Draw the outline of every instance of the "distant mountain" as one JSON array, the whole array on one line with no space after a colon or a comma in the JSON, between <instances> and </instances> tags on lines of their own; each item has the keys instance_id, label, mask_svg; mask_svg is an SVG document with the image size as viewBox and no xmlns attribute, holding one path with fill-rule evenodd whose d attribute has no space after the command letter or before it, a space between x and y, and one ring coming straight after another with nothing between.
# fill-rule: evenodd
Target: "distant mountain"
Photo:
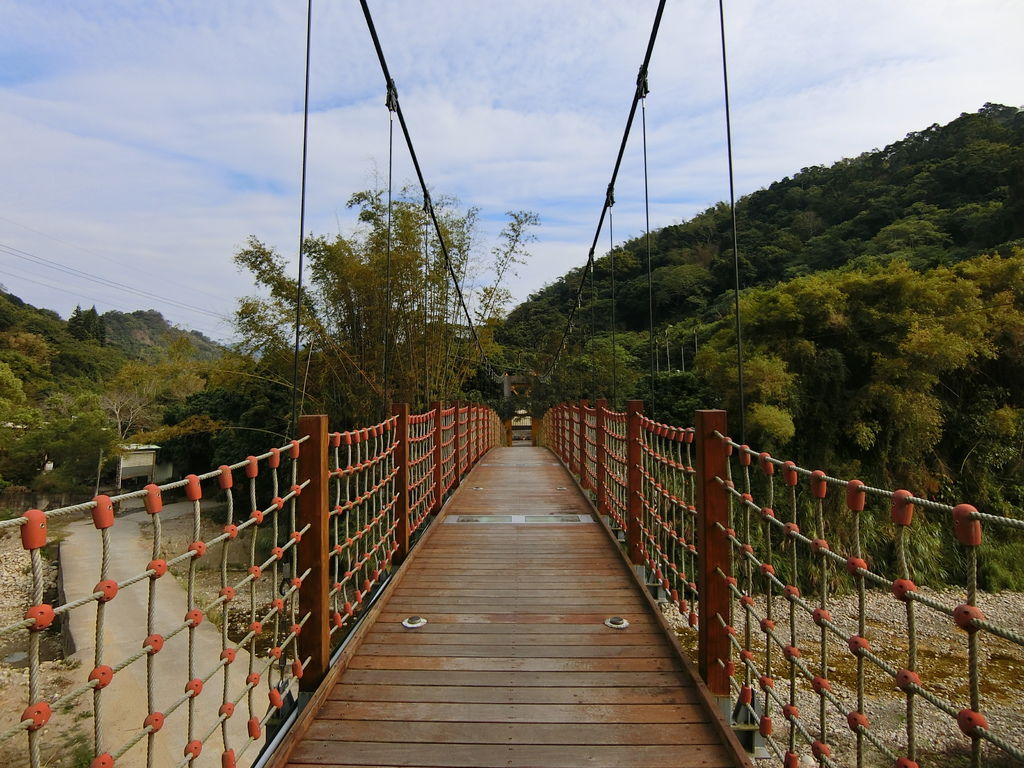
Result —
<instances>
[{"instance_id":1,"label":"distant mountain","mask_svg":"<svg viewBox=\"0 0 1024 768\"><path fill-rule=\"evenodd\" d=\"M137 310L128 314L112 310L101 315L106 327L106 345L120 350L130 357L145 360L153 360L174 341L186 337L194 349L196 360L211 360L217 358L225 349L198 331L183 329L170 324L157 310Z\"/></svg>"}]
</instances>

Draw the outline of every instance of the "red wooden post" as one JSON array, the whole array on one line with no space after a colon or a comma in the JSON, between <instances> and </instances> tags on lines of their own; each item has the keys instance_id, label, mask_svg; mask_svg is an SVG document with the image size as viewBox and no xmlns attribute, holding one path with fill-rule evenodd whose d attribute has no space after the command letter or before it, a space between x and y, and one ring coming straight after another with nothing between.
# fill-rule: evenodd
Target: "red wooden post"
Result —
<instances>
[{"instance_id":1,"label":"red wooden post","mask_svg":"<svg viewBox=\"0 0 1024 768\"><path fill-rule=\"evenodd\" d=\"M306 524L311 525L297 544L297 576L310 569L299 591L299 616L310 615L302 633L302 651L311 658L299 683L300 691L315 691L326 674L329 664L330 650L329 646L330 636L329 585L328 458L327 415L305 415L300 417L298 425L299 436L309 435L309 439L300 446L298 473L299 481L310 480L299 496L297 506L297 527L301 530Z\"/></svg>"},{"instance_id":2,"label":"red wooden post","mask_svg":"<svg viewBox=\"0 0 1024 768\"><path fill-rule=\"evenodd\" d=\"M444 408L443 401L435 401L431 403L431 408L434 412L434 442L433 447L434 457L433 474L434 502L433 511L438 511L441 507L444 495L443 464L444 457L442 445L444 436L443 427L443 412Z\"/></svg>"},{"instance_id":3,"label":"red wooden post","mask_svg":"<svg viewBox=\"0 0 1024 768\"><path fill-rule=\"evenodd\" d=\"M642 519L641 476L640 472L642 459L641 444L641 417L643 413L643 400L630 400L627 404L627 471L628 503L628 528L627 535L629 559L635 565L645 564L642 552L642 533L640 528Z\"/></svg>"},{"instance_id":4,"label":"red wooden post","mask_svg":"<svg viewBox=\"0 0 1024 768\"><path fill-rule=\"evenodd\" d=\"M578 430L577 473L580 479L580 483L584 490L588 488L587 464L586 449L587 451L586 428L586 411L588 407L588 401L585 399L581 399L578 405Z\"/></svg>"},{"instance_id":5,"label":"red wooden post","mask_svg":"<svg viewBox=\"0 0 1024 768\"><path fill-rule=\"evenodd\" d=\"M453 488L458 487L461 483L462 472L461 431L461 425L460 410L462 405L461 401L456 400L453 405L454 411L454 420L453 435L454 433L453 448L454 459Z\"/></svg>"},{"instance_id":6,"label":"red wooden post","mask_svg":"<svg viewBox=\"0 0 1024 768\"><path fill-rule=\"evenodd\" d=\"M595 403L595 410L596 468L595 488L597 508L601 514L607 514L606 469L606 450L604 410L607 406L607 399L598 399Z\"/></svg>"},{"instance_id":7,"label":"red wooden post","mask_svg":"<svg viewBox=\"0 0 1024 768\"><path fill-rule=\"evenodd\" d=\"M397 471L396 478L396 535L397 548L394 559L396 564L401 563L407 555L409 550L409 403L404 403L392 404L392 415L397 416L396 431L395 467Z\"/></svg>"},{"instance_id":8,"label":"red wooden post","mask_svg":"<svg viewBox=\"0 0 1024 768\"><path fill-rule=\"evenodd\" d=\"M713 695L730 696L729 674L717 661L730 662L731 650L728 634L717 617L730 621L731 598L728 586L718 570L731 577L730 541L716 523L728 528L728 500L726 491L714 478L725 478L727 458L722 441L713 433L727 434L727 413L722 410L697 410L695 414L697 527L699 612L698 651L699 672Z\"/></svg>"}]
</instances>

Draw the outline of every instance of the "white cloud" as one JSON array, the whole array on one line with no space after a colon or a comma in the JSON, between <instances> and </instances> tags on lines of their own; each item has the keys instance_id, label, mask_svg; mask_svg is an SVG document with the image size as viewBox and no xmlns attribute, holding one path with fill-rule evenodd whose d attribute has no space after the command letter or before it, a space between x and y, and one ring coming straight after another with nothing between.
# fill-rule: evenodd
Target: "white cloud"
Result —
<instances>
[{"instance_id":1,"label":"white cloud","mask_svg":"<svg viewBox=\"0 0 1024 768\"><path fill-rule=\"evenodd\" d=\"M290 255L297 240L305 4L182 1L81 3L0 0L0 133L0 243L223 314L252 286L231 264L231 255L251 232ZM534 260L512 284L520 298L586 259L654 11L655 2L532 0L482 4L473 0L401 0L371 4L425 174L432 187L482 208L482 236L496 235L504 210L530 207L543 218ZM809 165L855 155L992 101L1019 105L1024 64L1016 40L1024 9L1018 2L871 2L837 5L780 0L726 4L737 180L741 195ZM717 5L670 2L651 67L648 130L652 225L678 221L727 195ZM332 232L353 223L344 201L386 167L387 124L382 77L358 4L315 2L307 230ZM29 301L67 312L86 295L107 306L147 304L0 253L0 281ZM639 132L630 142L616 191L615 232L625 239L644 231ZM223 337L227 330L205 315L157 305L172 319ZM411 183L413 171L399 141L394 178ZM37 282L60 284L79 295L64 295Z\"/></svg>"}]
</instances>

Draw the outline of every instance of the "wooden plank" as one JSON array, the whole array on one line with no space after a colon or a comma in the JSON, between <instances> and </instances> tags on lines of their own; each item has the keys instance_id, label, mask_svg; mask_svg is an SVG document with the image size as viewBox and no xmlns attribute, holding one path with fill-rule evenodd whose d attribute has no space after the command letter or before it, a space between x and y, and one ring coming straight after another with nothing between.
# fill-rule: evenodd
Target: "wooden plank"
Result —
<instances>
[{"instance_id":1,"label":"wooden plank","mask_svg":"<svg viewBox=\"0 0 1024 768\"><path fill-rule=\"evenodd\" d=\"M678 672L668 671L593 672L587 671L570 671L566 672L507 670L417 670L357 669L349 668L344 677L344 682L384 685L417 685L504 686L530 687L539 686L588 688L593 687L631 687L639 685L660 686L692 686L694 682Z\"/></svg>"},{"instance_id":2,"label":"wooden plank","mask_svg":"<svg viewBox=\"0 0 1024 768\"><path fill-rule=\"evenodd\" d=\"M535 723L708 723L708 716L699 705L680 704L505 704L429 702L342 702L327 700L319 711L317 720L384 720L435 721L477 723L503 723L512 722Z\"/></svg>"},{"instance_id":3,"label":"wooden plank","mask_svg":"<svg viewBox=\"0 0 1024 768\"><path fill-rule=\"evenodd\" d=\"M377 621L373 627L373 632L412 634L419 636L430 634L498 634L518 637L529 634L541 635L550 634L572 634L610 636L608 628L602 623L575 624L502 622L498 623L445 623L438 621L436 616L432 616L429 624L411 631L402 626L400 619ZM615 631L625 636L640 634L658 633L661 629L656 624L648 622L636 622L626 629ZM400 614L403 619L407 614Z\"/></svg>"},{"instance_id":4,"label":"wooden plank","mask_svg":"<svg viewBox=\"0 0 1024 768\"><path fill-rule=\"evenodd\" d=\"M480 723L393 721L334 721L316 722L307 733L310 740L339 741L393 742L454 744L599 745L645 744L662 745L681 745L708 744L706 729L695 728L682 724L612 724Z\"/></svg>"},{"instance_id":5,"label":"wooden plank","mask_svg":"<svg viewBox=\"0 0 1024 768\"><path fill-rule=\"evenodd\" d=\"M365 640L369 643L387 643L406 646L445 645L449 646L460 644L518 647L532 647L540 645L583 646L607 646L624 644L661 646L668 651L669 647L661 633L618 631L613 634L557 633L558 627L551 627L551 632L543 634L479 633L447 634L412 632L401 627L399 631L382 631L381 627L375 627Z\"/></svg>"},{"instance_id":6,"label":"wooden plank","mask_svg":"<svg viewBox=\"0 0 1024 768\"><path fill-rule=\"evenodd\" d=\"M588 658L549 659L502 657L473 658L469 657L419 657L397 656L371 656L360 654L351 659L350 669L395 669L412 670L417 669L489 671L498 670L521 671L593 671L600 672L623 671L674 671L682 669L682 665L674 658L628 658L624 659Z\"/></svg>"},{"instance_id":7,"label":"wooden plank","mask_svg":"<svg viewBox=\"0 0 1024 768\"><path fill-rule=\"evenodd\" d=\"M428 620L433 623L494 624L547 624L552 625L576 623L595 625L607 630L603 623L612 613L533 613L525 611L510 611L505 612L473 613L450 612L444 613L431 613ZM410 615L406 612L381 612L379 621L399 623ZM643 615L630 617L631 626L649 627L657 625L653 620Z\"/></svg>"},{"instance_id":8,"label":"wooden plank","mask_svg":"<svg viewBox=\"0 0 1024 768\"><path fill-rule=\"evenodd\" d=\"M641 686L610 688L584 687L459 686L438 684L418 685L371 685L345 682L334 687L329 698L336 701L384 701L474 703L509 703L532 704L548 703L611 704L679 704L696 703L697 699L692 687L670 686Z\"/></svg>"},{"instance_id":9,"label":"wooden plank","mask_svg":"<svg viewBox=\"0 0 1024 768\"><path fill-rule=\"evenodd\" d=\"M369 656L403 656L408 657L421 656L437 658L446 657L469 657L492 658L496 654L510 658L558 659L563 658L672 658L668 647L661 645L605 645L565 646L561 645L505 646L462 644L434 645L418 645L364 642L360 653Z\"/></svg>"},{"instance_id":10,"label":"wooden plank","mask_svg":"<svg viewBox=\"0 0 1024 768\"><path fill-rule=\"evenodd\" d=\"M335 742L307 741L298 746L289 764L297 768L309 766L419 766L434 768L463 766L469 768L578 768L585 765L591 768L723 768L734 764L725 750L717 745L695 745L682 748L674 745L656 746L492 745L444 744L418 744L412 749L409 745L372 742Z\"/></svg>"}]
</instances>

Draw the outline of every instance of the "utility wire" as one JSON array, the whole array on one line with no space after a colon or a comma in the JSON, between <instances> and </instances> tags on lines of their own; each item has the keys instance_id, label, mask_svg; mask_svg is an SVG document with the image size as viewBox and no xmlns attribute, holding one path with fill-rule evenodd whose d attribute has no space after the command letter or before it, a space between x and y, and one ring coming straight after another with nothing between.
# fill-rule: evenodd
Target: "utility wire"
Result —
<instances>
[{"instance_id":1,"label":"utility wire","mask_svg":"<svg viewBox=\"0 0 1024 768\"><path fill-rule=\"evenodd\" d=\"M300 213L298 247L298 269L296 295L295 335L293 365L292 400L291 420L288 434L295 434L298 421L298 391L300 342L304 255L304 225L306 194L306 179L308 136L310 66L312 0L307 1L307 18L305 64L303 125L300 194Z\"/></svg>"},{"instance_id":2,"label":"utility wire","mask_svg":"<svg viewBox=\"0 0 1024 768\"><path fill-rule=\"evenodd\" d=\"M614 189L638 105L645 92L649 64L660 25L666 0L659 0L643 62L640 68L629 113L608 187L586 263L576 291L576 302L583 292L589 270L593 269L597 244L603 226L604 220L612 205ZM542 378L548 378L556 366L568 339L577 307L572 306L559 344Z\"/></svg>"},{"instance_id":3,"label":"utility wire","mask_svg":"<svg viewBox=\"0 0 1024 768\"><path fill-rule=\"evenodd\" d=\"M425 178L421 169L400 103L368 4L366 0L360 0L365 19L371 36L388 89L393 94L395 109L423 195L424 206L433 224L438 241L448 272L453 284L462 310L484 367L493 374L494 370L484 350L460 285L438 220L431 200Z\"/></svg>"},{"instance_id":4,"label":"utility wire","mask_svg":"<svg viewBox=\"0 0 1024 768\"><path fill-rule=\"evenodd\" d=\"M723 0L719 0L723 80L726 123L728 166L734 263L734 288L737 367L739 398L740 443L746 443L745 430L745 394L743 360L742 327L740 301L740 280L737 221L735 201L734 173L727 63L724 11Z\"/></svg>"}]
</instances>

